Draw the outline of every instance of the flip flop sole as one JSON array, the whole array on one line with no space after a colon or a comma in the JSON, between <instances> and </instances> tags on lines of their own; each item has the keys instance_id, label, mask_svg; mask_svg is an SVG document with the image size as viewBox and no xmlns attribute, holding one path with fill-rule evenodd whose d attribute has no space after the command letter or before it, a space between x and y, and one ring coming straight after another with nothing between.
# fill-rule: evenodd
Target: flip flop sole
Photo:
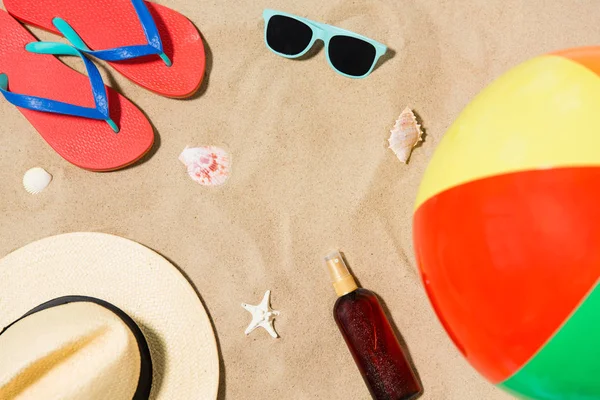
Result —
<instances>
[{"instance_id":1,"label":"flip flop sole","mask_svg":"<svg viewBox=\"0 0 600 400\"><path fill-rule=\"evenodd\" d=\"M146 56L131 60L109 63L118 71L134 82L149 90L168 97L183 98L191 96L200 86L205 73L205 51L201 36L191 21L179 13L168 8L151 2L145 2L154 20L162 40L164 51L173 63L170 68L157 56ZM98 50L137 44L145 44L146 40L138 17L130 0L4 0L4 5L9 13L21 21L55 33L59 33L52 23L53 18L58 17L62 18L70 24L91 49Z\"/></svg>"},{"instance_id":2,"label":"flip flop sole","mask_svg":"<svg viewBox=\"0 0 600 400\"><path fill-rule=\"evenodd\" d=\"M21 112L54 150L66 160L79 167L94 171L109 171L119 169L135 162L151 149L154 139L154 131L144 114L132 103L112 89L107 87L110 115L121 130L116 134L105 121L42 112L19 108ZM25 48L26 43L38 41L24 27L7 13L0 9L0 72L8 75L8 89L13 92L46 98L87 107L95 107L89 80L86 76L68 67L54 56L30 53Z\"/></svg>"}]
</instances>

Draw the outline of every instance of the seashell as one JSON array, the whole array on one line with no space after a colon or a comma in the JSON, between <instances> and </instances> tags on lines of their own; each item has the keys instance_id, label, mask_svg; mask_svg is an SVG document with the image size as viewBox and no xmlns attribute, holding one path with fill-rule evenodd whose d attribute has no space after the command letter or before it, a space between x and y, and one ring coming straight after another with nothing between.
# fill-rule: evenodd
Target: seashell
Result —
<instances>
[{"instance_id":1,"label":"seashell","mask_svg":"<svg viewBox=\"0 0 600 400\"><path fill-rule=\"evenodd\" d=\"M202 185L209 186L223 185L230 175L230 158L228 153L219 147L211 146L193 148L186 147L179 156L179 160L187 167L187 171L191 179Z\"/></svg>"},{"instance_id":2,"label":"seashell","mask_svg":"<svg viewBox=\"0 0 600 400\"><path fill-rule=\"evenodd\" d=\"M28 193L33 194L37 194L44 190L48 186L52 179L52 177L47 171L42 168L38 167L34 167L25 172L23 179L23 186Z\"/></svg>"},{"instance_id":3,"label":"seashell","mask_svg":"<svg viewBox=\"0 0 600 400\"><path fill-rule=\"evenodd\" d=\"M389 139L389 147L396 155L401 162L406 163L413 149L422 139L422 132L421 127L418 123L412 110L407 107L400 115L391 131L391 135Z\"/></svg>"}]
</instances>

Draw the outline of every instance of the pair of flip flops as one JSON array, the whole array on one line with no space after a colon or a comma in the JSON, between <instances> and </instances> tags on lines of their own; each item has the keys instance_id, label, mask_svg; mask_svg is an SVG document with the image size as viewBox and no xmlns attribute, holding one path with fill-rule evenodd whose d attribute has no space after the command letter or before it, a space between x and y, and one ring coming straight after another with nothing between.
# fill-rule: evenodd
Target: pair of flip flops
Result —
<instances>
[{"instance_id":1,"label":"pair of flip flops","mask_svg":"<svg viewBox=\"0 0 600 400\"><path fill-rule=\"evenodd\" d=\"M100 74L90 57L106 61L116 70L142 87L164 96L179 98L189 97L198 89L204 76L205 56L202 40L196 28L186 17L166 7L140 0L3 0L7 11L0 10L0 92L8 101L16 106L54 150L72 164L93 171L112 171L134 163L151 149L154 139L153 129L143 113L131 102L111 88L104 85ZM39 42L15 19L64 36L70 44L50 42ZM76 56L81 58L87 71L87 77L73 70L57 59L54 55Z\"/></svg>"}]
</instances>

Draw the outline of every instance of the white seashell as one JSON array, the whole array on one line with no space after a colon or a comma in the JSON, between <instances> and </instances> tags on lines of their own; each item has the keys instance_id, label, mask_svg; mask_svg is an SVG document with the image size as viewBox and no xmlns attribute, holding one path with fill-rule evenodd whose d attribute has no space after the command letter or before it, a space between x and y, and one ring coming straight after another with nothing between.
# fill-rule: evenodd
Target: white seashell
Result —
<instances>
[{"instance_id":1,"label":"white seashell","mask_svg":"<svg viewBox=\"0 0 600 400\"><path fill-rule=\"evenodd\" d=\"M186 147L179 156L179 160L187 167L187 171L190 177L195 181L200 184L208 186L215 186L224 184L230 174L230 158L228 153L219 147L211 146L192 148Z\"/></svg>"},{"instance_id":2,"label":"white seashell","mask_svg":"<svg viewBox=\"0 0 600 400\"><path fill-rule=\"evenodd\" d=\"M38 167L35 167L30 169L24 174L23 179L23 186L28 193L33 194L37 194L44 190L48 186L52 179L52 176L46 171L42 168Z\"/></svg>"},{"instance_id":3,"label":"white seashell","mask_svg":"<svg viewBox=\"0 0 600 400\"><path fill-rule=\"evenodd\" d=\"M407 107L400 115L391 131L391 135L389 139L389 147L396 155L401 162L406 163L413 149L422 139L422 134L421 127L418 123L414 114L411 109Z\"/></svg>"}]
</instances>

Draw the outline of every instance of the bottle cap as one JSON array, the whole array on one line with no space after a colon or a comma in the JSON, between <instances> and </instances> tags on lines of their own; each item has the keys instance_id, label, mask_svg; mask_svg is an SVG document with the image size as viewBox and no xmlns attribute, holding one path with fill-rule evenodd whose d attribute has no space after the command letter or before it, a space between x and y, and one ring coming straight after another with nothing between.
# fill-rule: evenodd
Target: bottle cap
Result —
<instances>
[{"instance_id":1,"label":"bottle cap","mask_svg":"<svg viewBox=\"0 0 600 400\"><path fill-rule=\"evenodd\" d=\"M325 261L328 268L332 283L337 295L340 297L357 289L358 287L353 277L350 273L340 253L336 251L329 254L325 257Z\"/></svg>"}]
</instances>

